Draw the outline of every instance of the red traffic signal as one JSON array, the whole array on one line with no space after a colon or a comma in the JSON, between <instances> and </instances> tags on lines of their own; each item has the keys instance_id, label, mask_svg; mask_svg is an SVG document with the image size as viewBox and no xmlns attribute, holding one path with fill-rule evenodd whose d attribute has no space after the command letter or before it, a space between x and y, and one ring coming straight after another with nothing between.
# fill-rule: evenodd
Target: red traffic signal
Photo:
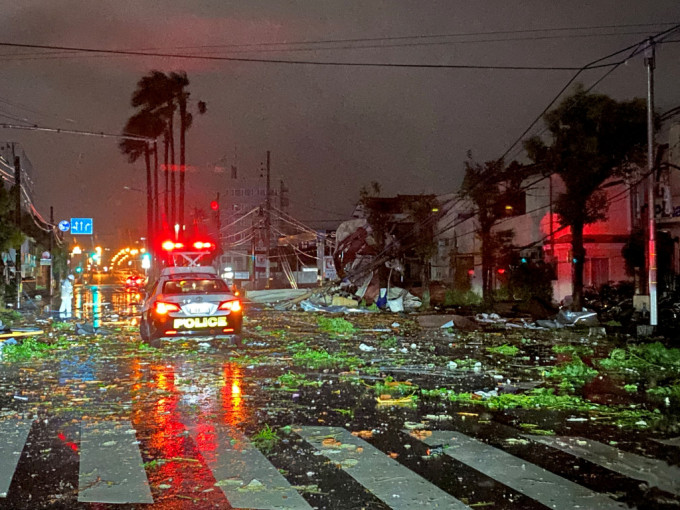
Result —
<instances>
[{"instance_id":1,"label":"red traffic signal","mask_svg":"<svg viewBox=\"0 0 680 510\"><path fill-rule=\"evenodd\" d=\"M210 202L210 208L214 211L220 210L219 209L219 205L218 201L214 200Z\"/></svg>"}]
</instances>

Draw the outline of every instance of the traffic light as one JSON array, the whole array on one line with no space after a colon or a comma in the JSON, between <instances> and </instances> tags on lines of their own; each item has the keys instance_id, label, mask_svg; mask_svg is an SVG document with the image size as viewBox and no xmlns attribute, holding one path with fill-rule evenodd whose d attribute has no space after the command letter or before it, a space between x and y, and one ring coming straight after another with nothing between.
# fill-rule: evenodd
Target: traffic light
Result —
<instances>
[{"instance_id":1,"label":"traffic light","mask_svg":"<svg viewBox=\"0 0 680 510\"><path fill-rule=\"evenodd\" d=\"M83 269L81 266L77 266L75 269L75 272L79 274L82 273Z\"/></svg>"},{"instance_id":2,"label":"traffic light","mask_svg":"<svg viewBox=\"0 0 680 510\"><path fill-rule=\"evenodd\" d=\"M218 211L219 209L219 204L217 200L212 200L210 203L210 208L214 211Z\"/></svg>"}]
</instances>

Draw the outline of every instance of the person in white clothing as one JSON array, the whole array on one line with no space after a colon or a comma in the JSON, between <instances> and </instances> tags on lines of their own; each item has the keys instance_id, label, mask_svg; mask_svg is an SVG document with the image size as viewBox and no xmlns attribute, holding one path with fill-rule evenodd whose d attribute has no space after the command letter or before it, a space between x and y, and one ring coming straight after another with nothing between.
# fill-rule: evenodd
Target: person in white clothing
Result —
<instances>
[{"instance_id":1,"label":"person in white clothing","mask_svg":"<svg viewBox=\"0 0 680 510\"><path fill-rule=\"evenodd\" d=\"M71 318L72 310L73 287L74 275L68 275L68 277L62 282L61 287L61 303L59 313L60 318L64 319Z\"/></svg>"}]
</instances>

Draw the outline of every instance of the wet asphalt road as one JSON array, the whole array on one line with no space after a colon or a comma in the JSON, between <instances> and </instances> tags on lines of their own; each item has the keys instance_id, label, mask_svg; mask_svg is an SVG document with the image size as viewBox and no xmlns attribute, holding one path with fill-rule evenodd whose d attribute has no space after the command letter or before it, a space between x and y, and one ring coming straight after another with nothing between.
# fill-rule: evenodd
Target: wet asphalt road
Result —
<instances>
[{"instance_id":1,"label":"wet asphalt road","mask_svg":"<svg viewBox=\"0 0 680 510\"><path fill-rule=\"evenodd\" d=\"M104 332L96 336L69 336L73 345L41 360L0 364L0 508L243 508L396 509L453 508L533 509L680 508L680 442L668 436L593 424L587 416L564 411L506 409L492 412L427 398L409 399L409 388L391 400L406 399L404 404L386 402L374 390L380 381L404 381L421 388L445 387L460 391L493 390L500 372L517 387L529 387L545 353L539 349L532 351L531 362L500 369L485 359L483 370L444 371L430 363L433 355L460 357L460 351L476 352L478 345L460 345L414 328L405 316L360 317L361 342L396 346L360 354L366 363L361 374L351 372L341 363L306 367L293 364L295 345L325 346L329 352L359 343L359 339L334 337L317 331L314 315L246 309L246 348L237 351L228 341L207 339L165 342L160 350L141 345L134 327L138 297L120 286L76 287L76 320L92 322ZM284 385L281 376L292 373L304 378Z\"/></svg>"}]
</instances>

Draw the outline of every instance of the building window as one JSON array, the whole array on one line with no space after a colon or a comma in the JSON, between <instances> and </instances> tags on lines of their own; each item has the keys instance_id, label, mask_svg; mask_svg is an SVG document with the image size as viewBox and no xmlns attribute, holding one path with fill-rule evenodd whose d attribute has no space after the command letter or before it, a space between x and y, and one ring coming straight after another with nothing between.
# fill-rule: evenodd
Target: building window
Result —
<instances>
[{"instance_id":1,"label":"building window","mask_svg":"<svg viewBox=\"0 0 680 510\"><path fill-rule=\"evenodd\" d=\"M608 283L610 279L609 274L609 258L592 258L586 260L586 274L590 273L589 283L593 288L599 289L603 285Z\"/></svg>"}]
</instances>

